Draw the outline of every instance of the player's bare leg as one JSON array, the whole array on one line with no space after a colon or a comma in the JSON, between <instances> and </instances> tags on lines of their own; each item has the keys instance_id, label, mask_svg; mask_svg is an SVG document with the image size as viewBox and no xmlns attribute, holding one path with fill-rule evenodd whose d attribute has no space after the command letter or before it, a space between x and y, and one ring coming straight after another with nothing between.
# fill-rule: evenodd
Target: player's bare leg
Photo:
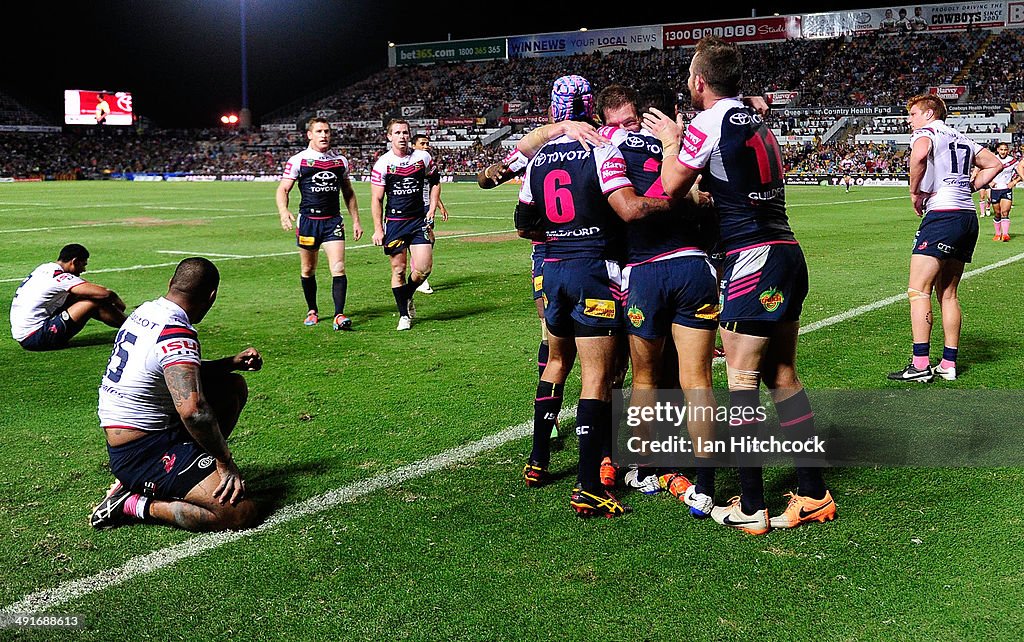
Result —
<instances>
[{"instance_id":1,"label":"player's bare leg","mask_svg":"<svg viewBox=\"0 0 1024 642\"><path fill-rule=\"evenodd\" d=\"M125 311L111 303L88 300L81 300L73 303L65 309L75 327L74 333L80 331L89 319L96 319L108 326L119 329L126 319Z\"/></svg>"},{"instance_id":2,"label":"player's bare leg","mask_svg":"<svg viewBox=\"0 0 1024 642\"><path fill-rule=\"evenodd\" d=\"M629 334L628 338L632 368L632 391L629 404L632 412L638 412L644 408L653 408L658 399L657 394L661 375L665 338L661 337L652 339ZM651 488L650 475L655 475L659 472L648 467L644 461L650 454L646 452L641 452L638 457L640 461L640 466L626 475L626 485L648 493L656 492L657 487ZM631 431L631 437L639 437L645 443L656 437L654 431L648 423L643 422Z\"/></svg>"},{"instance_id":3,"label":"player's bare leg","mask_svg":"<svg viewBox=\"0 0 1024 642\"><path fill-rule=\"evenodd\" d=\"M891 373L887 376L890 380L903 381L930 382L933 377L931 370L929 357L930 341L933 319L931 298L933 289L941 268L941 261L935 257L919 254L913 254L910 263L910 273L907 292L909 300L913 347L911 362L904 370Z\"/></svg>"},{"instance_id":4,"label":"player's bare leg","mask_svg":"<svg viewBox=\"0 0 1024 642\"><path fill-rule=\"evenodd\" d=\"M149 514L153 519L191 531L203 531L238 530L250 527L255 523L257 512L255 504L249 499L243 499L236 503L222 502L213 496L221 481L220 473L214 471L187 494L183 500L168 501L152 500L149 507Z\"/></svg>"},{"instance_id":5,"label":"player's bare leg","mask_svg":"<svg viewBox=\"0 0 1024 642\"><path fill-rule=\"evenodd\" d=\"M300 267L300 278L304 297L308 310L304 324L308 326L315 325L318 321L316 270L318 262L319 250L315 250L299 247Z\"/></svg>"},{"instance_id":6,"label":"player's bare leg","mask_svg":"<svg viewBox=\"0 0 1024 642\"><path fill-rule=\"evenodd\" d=\"M390 256L391 274L391 287L399 316L398 330L410 330L413 311L410 306L411 299L407 296L406 270L408 263L407 249Z\"/></svg>"}]
</instances>

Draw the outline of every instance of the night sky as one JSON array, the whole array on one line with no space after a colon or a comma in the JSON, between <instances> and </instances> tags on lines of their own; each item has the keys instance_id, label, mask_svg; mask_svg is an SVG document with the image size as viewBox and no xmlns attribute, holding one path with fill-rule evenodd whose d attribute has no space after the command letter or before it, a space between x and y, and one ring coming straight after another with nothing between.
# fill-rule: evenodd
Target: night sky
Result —
<instances>
[{"instance_id":1,"label":"night sky","mask_svg":"<svg viewBox=\"0 0 1024 642\"><path fill-rule=\"evenodd\" d=\"M136 113L163 127L216 127L221 114L241 108L240 0L155 0L61 3L42 3L29 0L7 4L0 26L5 61L0 76L0 89L39 113L61 122L63 89L126 90L133 92ZM824 10L822 3L798 2L768 4L702 3L704 8L685 7L684 3L664 3L668 8L640 4L630 17L623 12L597 14L587 18L573 17L575 5L565 5L554 18L541 16L553 6L518 2L491 3L257 0L247 0L249 103L255 120L311 93L386 66L386 42L406 43L569 30L585 26L592 29L751 16L752 7L760 15L799 13ZM828 10L880 6L856 2L828 2ZM509 7L466 13L467 6ZM16 47L14 43L27 38L30 44Z\"/></svg>"}]
</instances>

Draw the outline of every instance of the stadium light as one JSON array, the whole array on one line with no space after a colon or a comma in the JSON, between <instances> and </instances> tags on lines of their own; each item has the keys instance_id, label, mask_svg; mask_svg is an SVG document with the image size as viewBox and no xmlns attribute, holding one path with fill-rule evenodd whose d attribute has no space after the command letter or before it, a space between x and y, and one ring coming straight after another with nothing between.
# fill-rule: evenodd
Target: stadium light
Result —
<instances>
[{"instance_id":1,"label":"stadium light","mask_svg":"<svg viewBox=\"0 0 1024 642\"><path fill-rule=\"evenodd\" d=\"M585 32L589 30L585 27L581 27L578 31Z\"/></svg>"},{"instance_id":2,"label":"stadium light","mask_svg":"<svg viewBox=\"0 0 1024 642\"><path fill-rule=\"evenodd\" d=\"M220 121L225 125L235 125L239 122L239 118L237 114L226 114L221 116Z\"/></svg>"},{"instance_id":3,"label":"stadium light","mask_svg":"<svg viewBox=\"0 0 1024 642\"><path fill-rule=\"evenodd\" d=\"M388 44L388 47L392 48L395 47L395 43L390 41L386 44Z\"/></svg>"}]
</instances>

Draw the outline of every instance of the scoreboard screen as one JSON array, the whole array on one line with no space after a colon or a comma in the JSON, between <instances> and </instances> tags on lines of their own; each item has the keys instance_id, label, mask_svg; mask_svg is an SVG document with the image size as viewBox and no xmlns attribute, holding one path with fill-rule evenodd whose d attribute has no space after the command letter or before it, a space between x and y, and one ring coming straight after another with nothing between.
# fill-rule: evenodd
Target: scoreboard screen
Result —
<instances>
[{"instance_id":1,"label":"scoreboard screen","mask_svg":"<svg viewBox=\"0 0 1024 642\"><path fill-rule=\"evenodd\" d=\"M65 90L64 95L64 122L68 125L133 125L132 95L128 92L117 91Z\"/></svg>"}]
</instances>

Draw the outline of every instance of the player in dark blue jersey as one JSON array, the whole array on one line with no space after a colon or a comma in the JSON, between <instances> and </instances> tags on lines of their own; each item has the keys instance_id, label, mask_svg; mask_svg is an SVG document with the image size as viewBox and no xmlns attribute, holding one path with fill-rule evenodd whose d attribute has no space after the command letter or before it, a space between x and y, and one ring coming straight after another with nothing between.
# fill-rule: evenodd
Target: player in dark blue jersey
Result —
<instances>
[{"instance_id":1,"label":"player in dark blue jersey","mask_svg":"<svg viewBox=\"0 0 1024 642\"><path fill-rule=\"evenodd\" d=\"M570 502L579 515L618 516L627 509L602 487L600 476L601 458L612 424L611 389L617 335L621 326L619 263L622 220L633 220L669 208L669 201L639 197L626 176L623 157L614 146L590 148L564 135L543 146L528 164L515 216L516 226L522 236L546 242L543 291L550 352L535 398L534 448L524 474L540 483L548 480L549 424L544 418L560 409L564 383L576 358L580 358L582 387L576 422L580 453L577 488L573 490ZM588 81L578 76L566 76L556 81L552 94L552 116L555 121L589 119L592 115L592 96Z\"/></svg>"},{"instance_id":2,"label":"player in dark blue jersey","mask_svg":"<svg viewBox=\"0 0 1024 642\"><path fill-rule=\"evenodd\" d=\"M390 149L377 159L371 172L371 211L375 228L373 239L375 245L382 246L385 255L389 256L392 270L391 285L399 316L398 330L410 330L415 311L412 300L416 290L429 277L433 262L433 238L431 230L440 196L439 175L431 156L426 150L412 149L409 122L397 119L389 122L386 129ZM411 253L412 261L407 282L405 275Z\"/></svg>"},{"instance_id":3,"label":"player in dark blue jersey","mask_svg":"<svg viewBox=\"0 0 1024 642\"><path fill-rule=\"evenodd\" d=\"M334 330L351 330L351 321L344 313L347 291L347 278L345 268L345 234L340 202L342 196L350 216L355 240L359 240L363 232L359 218L357 199L350 182L348 160L338 152L331 149L332 135L330 124L325 118L315 117L307 122L308 147L287 161L276 195L276 200L282 229L289 232L294 226L300 257L300 276L305 299L308 307L305 326L317 325L319 318L316 298L317 288L315 276L320 246L327 256L332 276L332 295L334 302ZM290 192L297 181L301 197L297 221L288 208Z\"/></svg>"},{"instance_id":4,"label":"player in dark blue jersey","mask_svg":"<svg viewBox=\"0 0 1024 642\"><path fill-rule=\"evenodd\" d=\"M699 42L689 69L688 85L694 107L700 111L684 131L680 150L680 125L659 110L653 109L644 117L645 126L661 139L666 157L678 155L676 162L664 162L661 175L667 194L685 194L701 175L701 187L711 193L720 211L721 245L726 254L722 292L724 296L720 322L726 357L732 410L743 417L731 426L737 437L753 436L758 428L760 383L764 382L771 393L785 436L793 441L814 437L813 413L795 367L800 311L807 292L807 265L787 220L781 153L776 140L761 116L738 99L743 70L740 48L713 37ZM746 460L739 468L741 498L727 506L714 508L711 515L717 522L753 534L764 534L771 528L788 528L812 521L832 520L836 514L835 504L814 459L796 458L798 486L783 514L769 518L764 499L762 468Z\"/></svg>"},{"instance_id":5,"label":"player in dark blue jersey","mask_svg":"<svg viewBox=\"0 0 1024 642\"><path fill-rule=\"evenodd\" d=\"M662 374L670 370L678 373L678 384L685 392L689 405L704 407L713 406L711 361L719 310L717 276L705 253L717 240L707 230L716 220L711 212L687 198L669 210L627 224L627 264L622 274L626 293L626 325L633 370L632 406L652 405L657 388L676 386L663 380ZM638 106L674 111L676 101L672 91L659 86L645 87L642 101L636 90L613 84L600 92L597 106L607 127L600 130L617 145L626 162L626 172L637 191L651 198L668 199L661 182L662 145L659 139L641 126ZM704 457L706 465L699 466L696 486L680 474L665 478L674 494L689 505L694 516L708 517L714 502L714 466ZM650 494L661 490L656 470L641 468L626 475L626 484ZM714 423L709 414L707 420L688 420L689 436L709 442L714 439ZM662 367L666 355L677 358L677 363ZM671 337L675 351L666 351L666 337Z\"/></svg>"}]
</instances>

